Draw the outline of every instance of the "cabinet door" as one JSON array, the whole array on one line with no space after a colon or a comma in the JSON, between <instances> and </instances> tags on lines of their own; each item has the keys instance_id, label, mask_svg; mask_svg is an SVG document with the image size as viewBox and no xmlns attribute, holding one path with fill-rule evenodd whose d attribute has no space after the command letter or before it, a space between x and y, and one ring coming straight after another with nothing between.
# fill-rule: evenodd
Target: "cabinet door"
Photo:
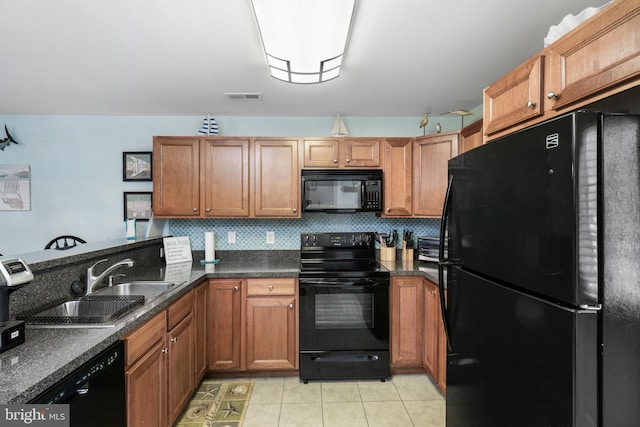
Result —
<instances>
[{"instance_id":1,"label":"cabinet door","mask_svg":"<svg viewBox=\"0 0 640 427\"><path fill-rule=\"evenodd\" d=\"M441 323L439 314L440 308L438 287L434 284L425 280L424 285L424 338L423 361L423 367L436 383L437 382L439 371L439 350L438 346L440 326Z\"/></svg>"},{"instance_id":2,"label":"cabinet door","mask_svg":"<svg viewBox=\"0 0 640 427\"><path fill-rule=\"evenodd\" d=\"M304 167L335 168L339 167L339 141L336 139L303 139L304 160L303 163Z\"/></svg>"},{"instance_id":3,"label":"cabinet door","mask_svg":"<svg viewBox=\"0 0 640 427\"><path fill-rule=\"evenodd\" d=\"M195 338L195 325L193 319L193 314L189 313L186 317L179 322L175 327L168 332L168 384L169 420L171 425L175 422L188 402L195 388L195 348L194 344Z\"/></svg>"},{"instance_id":4,"label":"cabinet door","mask_svg":"<svg viewBox=\"0 0 640 427\"><path fill-rule=\"evenodd\" d=\"M351 138L346 138L341 141L341 157L344 167L366 167L377 168L381 166L380 157L380 151L381 141L377 139Z\"/></svg>"},{"instance_id":5,"label":"cabinet door","mask_svg":"<svg viewBox=\"0 0 640 427\"><path fill-rule=\"evenodd\" d=\"M296 369L298 364L297 332L296 327L296 296L287 297L248 297L246 304L246 339L247 369Z\"/></svg>"},{"instance_id":6,"label":"cabinet door","mask_svg":"<svg viewBox=\"0 0 640 427\"><path fill-rule=\"evenodd\" d=\"M166 382L167 376L165 342L164 338L155 342L142 357L125 372L125 376L127 403L127 426L131 427L146 426L159 426L163 427L167 425L167 391Z\"/></svg>"},{"instance_id":7,"label":"cabinet door","mask_svg":"<svg viewBox=\"0 0 640 427\"><path fill-rule=\"evenodd\" d=\"M241 366L241 290L241 280L213 280L209 282L208 297L209 302L208 307L208 362L209 370L239 370Z\"/></svg>"},{"instance_id":8,"label":"cabinet door","mask_svg":"<svg viewBox=\"0 0 640 427\"><path fill-rule=\"evenodd\" d=\"M499 131L539 116L543 113L542 97L543 75L543 61L544 57L540 55L526 62L485 89L483 103L484 131L485 135L490 135Z\"/></svg>"},{"instance_id":9,"label":"cabinet door","mask_svg":"<svg viewBox=\"0 0 640 427\"><path fill-rule=\"evenodd\" d=\"M153 211L155 216L182 217L200 216L200 180L199 139L194 137L154 137L153 146Z\"/></svg>"},{"instance_id":10,"label":"cabinet door","mask_svg":"<svg viewBox=\"0 0 640 427\"><path fill-rule=\"evenodd\" d=\"M204 215L208 217L249 217L249 139L230 139L204 138L201 145L204 174Z\"/></svg>"},{"instance_id":11,"label":"cabinet door","mask_svg":"<svg viewBox=\"0 0 640 427\"><path fill-rule=\"evenodd\" d=\"M195 384L197 385L202 379L207 371L207 331L208 283L203 283L195 289L194 313L195 329Z\"/></svg>"},{"instance_id":12,"label":"cabinet door","mask_svg":"<svg viewBox=\"0 0 640 427\"><path fill-rule=\"evenodd\" d=\"M438 374L436 382L442 392L445 393L446 391L447 362L447 340L444 328L444 325L441 311L438 309L437 313L438 321L438 358L437 356L438 364ZM446 289L445 291L445 302L446 300Z\"/></svg>"},{"instance_id":13,"label":"cabinet door","mask_svg":"<svg viewBox=\"0 0 640 427\"><path fill-rule=\"evenodd\" d=\"M640 76L640 4L636 1L621 1L609 5L595 16L588 24L580 26L550 46L549 53L551 64L551 87L547 88L547 97L552 101L552 108L558 110L602 91L608 90Z\"/></svg>"},{"instance_id":14,"label":"cabinet door","mask_svg":"<svg viewBox=\"0 0 640 427\"><path fill-rule=\"evenodd\" d=\"M300 197L300 172L298 164L298 139L256 139L254 143L254 168L255 172L254 211L256 217L300 217L299 203Z\"/></svg>"},{"instance_id":15,"label":"cabinet door","mask_svg":"<svg viewBox=\"0 0 640 427\"><path fill-rule=\"evenodd\" d=\"M391 283L391 367L422 367L423 329L423 281L420 276L412 277L392 277Z\"/></svg>"},{"instance_id":16,"label":"cabinet door","mask_svg":"<svg viewBox=\"0 0 640 427\"><path fill-rule=\"evenodd\" d=\"M459 155L463 153L479 146L483 144L483 137L482 132L483 120L481 119L467 126L460 131Z\"/></svg>"},{"instance_id":17,"label":"cabinet door","mask_svg":"<svg viewBox=\"0 0 640 427\"><path fill-rule=\"evenodd\" d=\"M443 205L448 182L448 161L458 153L459 134L455 132L450 132L415 139L413 153L413 216L441 217Z\"/></svg>"},{"instance_id":18,"label":"cabinet door","mask_svg":"<svg viewBox=\"0 0 640 427\"><path fill-rule=\"evenodd\" d=\"M384 199L383 216L410 216L412 212L412 138L386 138L383 143L384 149Z\"/></svg>"}]
</instances>

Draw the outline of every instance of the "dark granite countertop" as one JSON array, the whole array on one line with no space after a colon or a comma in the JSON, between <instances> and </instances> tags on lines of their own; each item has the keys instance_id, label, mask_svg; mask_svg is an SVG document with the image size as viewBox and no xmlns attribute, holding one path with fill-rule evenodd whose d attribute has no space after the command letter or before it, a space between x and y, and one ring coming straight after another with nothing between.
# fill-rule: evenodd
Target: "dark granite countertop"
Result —
<instances>
[{"instance_id":1,"label":"dark granite countertop","mask_svg":"<svg viewBox=\"0 0 640 427\"><path fill-rule=\"evenodd\" d=\"M136 277L127 277L127 280L143 279L148 280L168 280L183 284L150 304L144 305L120 321L115 327L105 328L50 328L42 329L27 327L26 334L26 342L0 355L0 404L17 404L29 401L62 379L110 345L141 325L194 287L208 279L226 278L277 277L297 277L299 270L299 257L283 256L246 256L223 258L219 263L202 265L198 254L194 252L194 262L170 266L155 267L139 270ZM415 261L411 262L396 261L395 263L381 262L393 275L422 275L437 283L437 265Z\"/></svg>"}]
</instances>

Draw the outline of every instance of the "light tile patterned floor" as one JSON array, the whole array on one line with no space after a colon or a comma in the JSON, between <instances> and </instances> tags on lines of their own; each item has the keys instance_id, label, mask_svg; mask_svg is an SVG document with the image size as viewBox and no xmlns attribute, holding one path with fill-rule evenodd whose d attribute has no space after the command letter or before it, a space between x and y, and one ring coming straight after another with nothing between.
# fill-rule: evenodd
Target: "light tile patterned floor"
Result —
<instances>
[{"instance_id":1,"label":"light tile patterned floor","mask_svg":"<svg viewBox=\"0 0 640 427\"><path fill-rule=\"evenodd\" d=\"M302 427L306 426L313 427L383 427L445 427L445 400L425 374L412 374L410 375L394 375L390 381L354 381L310 382L304 385L297 377L275 378L253 378L255 384L244 421L243 427Z\"/></svg>"}]
</instances>

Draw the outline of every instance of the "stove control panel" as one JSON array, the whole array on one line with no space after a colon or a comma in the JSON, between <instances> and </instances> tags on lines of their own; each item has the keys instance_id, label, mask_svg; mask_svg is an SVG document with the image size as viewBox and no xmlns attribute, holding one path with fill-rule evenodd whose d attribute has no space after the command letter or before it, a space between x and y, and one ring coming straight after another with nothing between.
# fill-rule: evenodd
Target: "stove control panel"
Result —
<instances>
[{"instance_id":1,"label":"stove control panel","mask_svg":"<svg viewBox=\"0 0 640 427\"><path fill-rule=\"evenodd\" d=\"M323 247L327 248L334 247L352 247L371 246L374 242L374 233L368 232L357 232L353 233L307 233L301 234L301 248L312 247Z\"/></svg>"}]
</instances>

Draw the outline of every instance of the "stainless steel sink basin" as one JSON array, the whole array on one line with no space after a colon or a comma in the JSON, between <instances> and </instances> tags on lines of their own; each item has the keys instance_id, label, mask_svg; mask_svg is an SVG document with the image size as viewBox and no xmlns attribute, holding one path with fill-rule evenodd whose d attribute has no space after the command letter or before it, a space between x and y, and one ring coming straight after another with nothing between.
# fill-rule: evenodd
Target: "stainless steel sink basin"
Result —
<instances>
[{"instance_id":1,"label":"stainless steel sink basin","mask_svg":"<svg viewBox=\"0 0 640 427\"><path fill-rule=\"evenodd\" d=\"M95 295L102 295L123 296L140 295L144 296L147 301L154 299L166 292L175 288L176 284L171 282L157 281L134 281L120 284L115 284L109 287L100 288L92 294Z\"/></svg>"},{"instance_id":2,"label":"stainless steel sink basin","mask_svg":"<svg viewBox=\"0 0 640 427\"><path fill-rule=\"evenodd\" d=\"M71 300L57 301L35 311L30 312L18 317L31 325L72 325L76 326L87 325L98 325L113 322L121 318L138 307L144 304L145 300L144 296L138 295L121 296L111 295L91 295Z\"/></svg>"}]
</instances>

